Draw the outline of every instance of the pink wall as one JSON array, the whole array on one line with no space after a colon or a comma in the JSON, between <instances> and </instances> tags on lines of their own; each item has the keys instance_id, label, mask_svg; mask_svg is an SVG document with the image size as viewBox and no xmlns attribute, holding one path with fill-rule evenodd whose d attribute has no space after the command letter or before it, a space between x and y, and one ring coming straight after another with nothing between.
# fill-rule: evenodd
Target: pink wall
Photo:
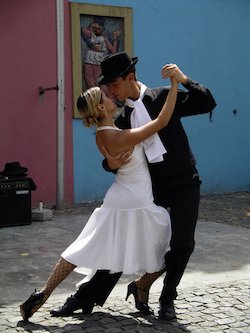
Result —
<instances>
[{"instance_id":1,"label":"pink wall","mask_svg":"<svg viewBox=\"0 0 250 333\"><path fill-rule=\"evenodd\" d=\"M0 20L1 24L0 35L1 45L0 54L0 96L1 100L0 117L1 128L0 133L0 169L3 170L6 162L20 161L21 165L29 168L28 175L36 182L37 190L32 193L33 206L41 200L48 204L52 205L56 203L57 141L57 94L55 90L46 92L43 98L39 98L38 87L51 87L57 85L57 57L56 34L56 0L50 0L35 1L31 0L9 0L0 2ZM69 3L65 0L65 54L66 80L65 99L66 103L65 118L65 202L73 202L72 142L72 107L70 31Z\"/></svg>"}]
</instances>

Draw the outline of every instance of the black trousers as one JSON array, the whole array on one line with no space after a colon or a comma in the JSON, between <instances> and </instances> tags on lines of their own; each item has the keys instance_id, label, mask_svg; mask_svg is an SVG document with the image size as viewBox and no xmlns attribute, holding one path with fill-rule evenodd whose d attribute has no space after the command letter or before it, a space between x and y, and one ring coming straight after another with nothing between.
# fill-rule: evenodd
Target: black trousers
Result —
<instances>
[{"instance_id":1,"label":"black trousers","mask_svg":"<svg viewBox=\"0 0 250 333\"><path fill-rule=\"evenodd\" d=\"M182 277L187 264L195 246L195 229L198 216L198 209L200 197L200 185L192 185L176 190L175 195L171 203L170 213L172 230L171 245L171 251L168 252L165 257L166 269L166 274L160 299L160 303L166 304L177 298L177 291L176 289ZM173 190L172 195L174 194Z\"/></svg>"},{"instance_id":2,"label":"black trousers","mask_svg":"<svg viewBox=\"0 0 250 333\"><path fill-rule=\"evenodd\" d=\"M98 270L95 275L91 279L91 280L81 285L75 294L75 298L79 300L83 305L90 304L98 305L103 306L103 305L122 274L122 272L116 273L111 273L107 270Z\"/></svg>"},{"instance_id":3,"label":"black trousers","mask_svg":"<svg viewBox=\"0 0 250 333\"><path fill-rule=\"evenodd\" d=\"M171 223L172 227L171 251L167 253L165 257L166 265L166 275L164 279L164 284L160 298L161 304L166 304L177 298L177 287L182 277L189 259L194 249L195 243L195 229L198 216L198 209L200 197L200 181L198 173L195 168L191 168L189 171L182 175L178 175L177 183L173 178L164 180L165 172L156 173L154 169L151 173L155 203L164 207L170 210ZM79 290L76 292L75 297L85 303L89 302L94 304L103 305L120 277L122 273L111 274L106 270L99 270L90 281L80 286Z\"/></svg>"},{"instance_id":4,"label":"black trousers","mask_svg":"<svg viewBox=\"0 0 250 333\"><path fill-rule=\"evenodd\" d=\"M195 165L191 165L184 171L169 176L165 162L158 164L150 164L149 168L151 175L154 198L157 205L160 205L170 210L172 232L171 243L171 250L165 255L166 271L166 275L164 279L164 283L160 299L160 304L166 304L177 298L177 287L182 277L190 257L195 247L195 229L198 216L198 212L200 197L200 187L201 181Z\"/></svg>"}]
</instances>

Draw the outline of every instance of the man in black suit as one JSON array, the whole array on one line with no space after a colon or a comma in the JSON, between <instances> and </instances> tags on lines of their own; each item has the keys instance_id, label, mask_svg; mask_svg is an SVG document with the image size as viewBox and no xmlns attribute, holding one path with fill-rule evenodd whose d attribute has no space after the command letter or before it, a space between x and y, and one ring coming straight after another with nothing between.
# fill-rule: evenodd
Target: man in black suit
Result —
<instances>
[{"instance_id":1,"label":"man in black suit","mask_svg":"<svg viewBox=\"0 0 250 333\"><path fill-rule=\"evenodd\" d=\"M170 210L172 230L171 251L166 254L166 275L164 279L164 284L159 301L160 302L159 319L171 320L176 318L174 302L177 296L177 287L182 277L189 259L194 249L195 242L194 237L199 205L201 183L197 169L195 159L191 151L186 134L181 123L181 117L207 113L211 113L216 105L213 97L208 89L188 77L174 63L164 66L162 72L165 78L174 76L187 90L179 90L175 109L169 124L158 133L166 152L157 160L152 163L148 163L151 176L155 203ZM100 85L106 85L111 95L120 101L125 101L124 112L116 119L116 125L121 129L136 127L136 119L137 106L136 101L141 100L151 119L156 118L166 98L168 87L154 88L148 88L136 79L135 65L139 58L130 58L125 51L105 57L101 64L102 74L99 79ZM122 273L111 274L107 271L97 271L91 280L80 287L76 294L70 297L62 307L50 311L53 316L71 315L75 310L82 308L85 313L91 313L94 305L103 305ZM117 168L126 161L127 152L113 159L107 154L108 159L104 160L104 167L108 170ZM147 122L142 119L137 124L141 126L141 121ZM151 280L148 290L153 282ZM143 96L141 93L143 88Z\"/></svg>"}]
</instances>

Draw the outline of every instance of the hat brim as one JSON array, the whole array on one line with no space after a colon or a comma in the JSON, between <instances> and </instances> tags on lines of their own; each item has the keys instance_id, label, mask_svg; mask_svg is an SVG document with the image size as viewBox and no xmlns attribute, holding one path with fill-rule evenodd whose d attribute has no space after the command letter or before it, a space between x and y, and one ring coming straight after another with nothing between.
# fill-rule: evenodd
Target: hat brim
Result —
<instances>
[{"instance_id":1,"label":"hat brim","mask_svg":"<svg viewBox=\"0 0 250 333\"><path fill-rule=\"evenodd\" d=\"M131 58L132 62L131 63L123 72L118 74L118 75L107 77L109 76L106 76L100 75L97 81L98 85L104 85L109 83L120 77L121 77L127 73L131 68L135 66L135 65L138 61L138 57L135 57Z\"/></svg>"},{"instance_id":2,"label":"hat brim","mask_svg":"<svg viewBox=\"0 0 250 333\"><path fill-rule=\"evenodd\" d=\"M9 176L14 175L20 175L25 173L29 170L27 168L23 167L19 168L18 170L8 171L1 171L0 174L6 176L11 175Z\"/></svg>"}]
</instances>

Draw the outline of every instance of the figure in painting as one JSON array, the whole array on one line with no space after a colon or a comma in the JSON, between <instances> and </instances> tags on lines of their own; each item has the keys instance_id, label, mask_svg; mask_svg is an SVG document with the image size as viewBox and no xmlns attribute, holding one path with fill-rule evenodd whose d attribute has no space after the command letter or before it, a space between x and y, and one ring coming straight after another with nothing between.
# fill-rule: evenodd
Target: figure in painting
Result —
<instances>
[{"instance_id":1,"label":"figure in painting","mask_svg":"<svg viewBox=\"0 0 250 333\"><path fill-rule=\"evenodd\" d=\"M81 36L86 48L83 61L83 77L86 83L86 88L93 87L97 85L97 80L101 73L101 62L106 55L117 52L119 48L120 43L121 31L119 25L114 26L111 32L105 29L105 18L101 17L94 17L92 22L87 26L81 28Z\"/></svg>"}]
</instances>

